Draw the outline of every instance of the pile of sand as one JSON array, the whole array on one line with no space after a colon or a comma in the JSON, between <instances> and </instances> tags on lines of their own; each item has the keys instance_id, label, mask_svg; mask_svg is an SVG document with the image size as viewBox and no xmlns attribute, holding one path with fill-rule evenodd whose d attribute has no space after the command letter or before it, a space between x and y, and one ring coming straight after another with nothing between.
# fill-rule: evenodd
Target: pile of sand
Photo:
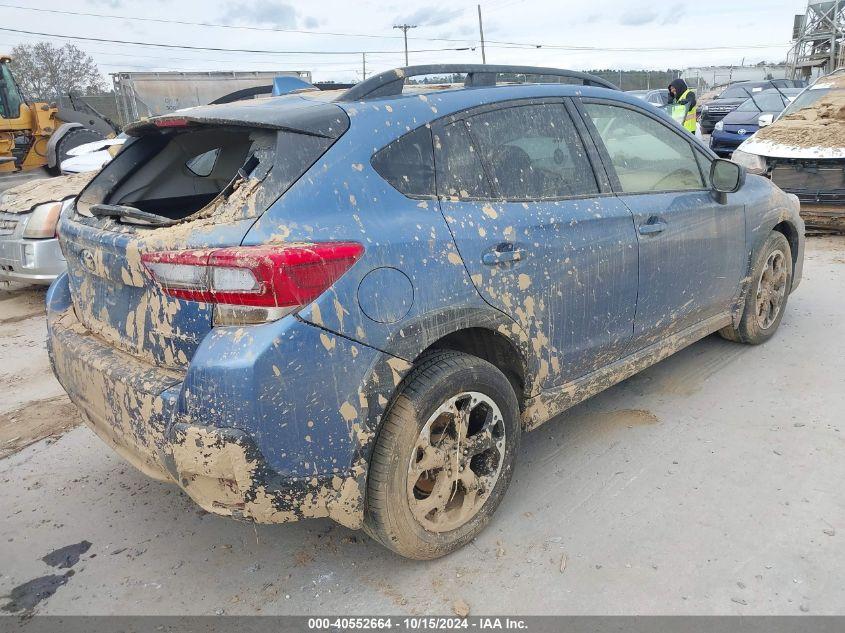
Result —
<instances>
[{"instance_id":1,"label":"pile of sand","mask_svg":"<svg viewBox=\"0 0 845 633\"><path fill-rule=\"evenodd\" d=\"M831 90L813 105L781 118L774 124L759 131L754 138L760 140L799 147L845 147L845 75L822 81L832 85Z\"/></svg>"}]
</instances>

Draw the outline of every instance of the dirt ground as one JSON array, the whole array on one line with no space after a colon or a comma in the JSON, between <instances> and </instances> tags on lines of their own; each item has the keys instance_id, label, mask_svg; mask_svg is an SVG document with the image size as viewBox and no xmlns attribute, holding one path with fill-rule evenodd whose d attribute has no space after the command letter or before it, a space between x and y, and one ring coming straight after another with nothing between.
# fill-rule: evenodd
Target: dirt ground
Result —
<instances>
[{"instance_id":1,"label":"dirt ground","mask_svg":"<svg viewBox=\"0 0 845 633\"><path fill-rule=\"evenodd\" d=\"M512 487L490 526L474 543L445 559L424 563L401 560L359 533L322 520L282 526L254 526L205 514L175 487L151 481L124 463L83 426L50 373L44 344L43 289L0 287L0 610L56 614L326 614L402 614L451 613L455 600L465 600L473 614L845 614L845 494L845 388L845 237L828 237L809 240L804 281L790 302L778 336L762 347L745 347L712 336L596 397L525 437Z\"/></svg>"}]
</instances>

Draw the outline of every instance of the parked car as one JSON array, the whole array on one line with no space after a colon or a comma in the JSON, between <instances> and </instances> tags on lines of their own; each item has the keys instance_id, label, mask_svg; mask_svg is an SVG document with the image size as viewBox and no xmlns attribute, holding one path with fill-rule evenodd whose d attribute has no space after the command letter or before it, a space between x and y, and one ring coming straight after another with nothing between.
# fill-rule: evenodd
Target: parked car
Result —
<instances>
[{"instance_id":1,"label":"parked car","mask_svg":"<svg viewBox=\"0 0 845 633\"><path fill-rule=\"evenodd\" d=\"M69 266L48 292L48 344L54 372L93 430L120 455L151 477L175 483L207 512L271 524L327 516L410 558L437 558L471 541L490 520L509 486L522 433L714 331L744 343L762 343L774 334L801 276L804 244L797 199L730 161L719 159L669 117L597 77L566 70L486 65L435 65L399 69L376 75L342 93L306 93L181 111L134 124L125 131L135 138L90 182L60 221L60 238ZM464 73L465 83L451 88L403 85L409 77ZM578 82L495 84L516 73ZM188 167L202 156L203 170Z\"/></svg>"},{"instance_id":2,"label":"parked car","mask_svg":"<svg viewBox=\"0 0 845 633\"><path fill-rule=\"evenodd\" d=\"M738 146L756 132L760 128L759 121L765 115L776 116L803 90L799 88L772 88L757 93L750 97L732 112L716 123L711 135L709 145L714 152L723 157L729 157Z\"/></svg>"},{"instance_id":3,"label":"parked car","mask_svg":"<svg viewBox=\"0 0 845 633\"><path fill-rule=\"evenodd\" d=\"M732 83L713 100L701 106L700 110L699 125L703 134L710 134L718 121L737 108L750 97L765 90L775 88L803 88L806 84L803 80L781 79L775 79L764 81L747 81Z\"/></svg>"},{"instance_id":4,"label":"parked car","mask_svg":"<svg viewBox=\"0 0 845 633\"><path fill-rule=\"evenodd\" d=\"M34 284L48 285L65 270L65 261L56 236L56 229L59 216L93 176L93 172L28 181L0 193L0 281L12 281Z\"/></svg>"},{"instance_id":5,"label":"parked car","mask_svg":"<svg viewBox=\"0 0 845 633\"><path fill-rule=\"evenodd\" d=\"M668 90L664 89L660 90L656 89L650 89L648 90L630 90L626 92L658 107L666 106L668 102Z\"/></svg>"},{"instance_id":6,"label":"parked car","mask_svg":"<svg viewBox=\"0 0 845 633\"><path fill-rule=\"evenodd\" d=\"M735 160L745 166L750 172L768 177L783 190L796 195L801 200L801 213L808 225L818 228L845 231L845 113L845 72L839 71L819 79L811 86L799 94L783 111L772 125L765 127L752 137L740 145L733 155Z\"/></svg>"}]
</instances>

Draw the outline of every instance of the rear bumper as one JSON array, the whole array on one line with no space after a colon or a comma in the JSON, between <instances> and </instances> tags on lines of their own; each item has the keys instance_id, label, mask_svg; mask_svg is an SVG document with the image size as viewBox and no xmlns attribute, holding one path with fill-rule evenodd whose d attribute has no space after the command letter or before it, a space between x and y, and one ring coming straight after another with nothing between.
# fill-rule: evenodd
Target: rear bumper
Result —
<instances>
[{"instance_id":1,"label":"rear bumper","mask_svg":"<svg viewBox=\"0 0 845 633\"><path fill-rule=\"evenodd\" d=\"M311 517L328 517L355 529L362 524L366 469L364 448L371 437L347 413L350 409L336 404L320 381L313 385L314 393L304 393L291 382L283 403L270 387L286 382L270 369L269 378L253 352L261 345L252 339L246 347L242 331L235 346L222 350L227 333L217 334L211 350L201 348L185 375L164 370L121 352L87 330L77 318L72 306L66 276L60 277L48 292L48 348L56 377L84 415L87 425L122 457L150 477L175 483L206 511L262 523L282 523ZM342 367L334 367L358 386L342 402L358 401L367 367L358 361L368 354L374 362L378 351L358 348ZM273 419L252 427L250 407L262 401L275 411ZM318 417L313 409L314 394L321 393L337 415ZM319 341L319 328L293 320L292 328ZM264 385L263 393L252 394L244 383L251 371L253 383ZM342 354L344 345L336 344L330 350L318 347L327 353ZM309 362L320 363L320 352L312 348ZM365 417L363 407L353 408L357 416ZM335 386L344 386L344 379L335 377ZM233 364L233 349L241 353ZM334 366L343 359L333 358Z\"/></svg>"},{"instance_id":2,"label":"rear bumper","mask_svg":"<svg viewBox=\"0 0 845 633\"><path fill-rule=\"evenodd\" d=\"M57 239L26 239L18 237L0 238L0 280L47 285L66 269L66 263Z\"/></svg>"}]
</instances>

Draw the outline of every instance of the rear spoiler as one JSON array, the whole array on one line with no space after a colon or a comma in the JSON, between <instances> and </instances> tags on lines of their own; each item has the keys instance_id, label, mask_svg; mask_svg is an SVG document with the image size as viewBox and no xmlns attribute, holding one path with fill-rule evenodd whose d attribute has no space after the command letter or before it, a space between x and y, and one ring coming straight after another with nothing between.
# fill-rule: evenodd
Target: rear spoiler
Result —
<instances>
[{"instance_id":1,"label":"rear spoiler","mask_svg":"<svg viewBox=\"0 0 845 633\"><path fill-rule=\"evenodd\" d=\"M288 96L272 98L261 98L222 104L200 106L179 110L168 114L141 120L128 125L124 131L131 136L141 136L173 129L196 126L233 126L284 130L331 139L338 139L349 128L349 119L343 109L336 104Z\"/></svg>"}]
</instances>

